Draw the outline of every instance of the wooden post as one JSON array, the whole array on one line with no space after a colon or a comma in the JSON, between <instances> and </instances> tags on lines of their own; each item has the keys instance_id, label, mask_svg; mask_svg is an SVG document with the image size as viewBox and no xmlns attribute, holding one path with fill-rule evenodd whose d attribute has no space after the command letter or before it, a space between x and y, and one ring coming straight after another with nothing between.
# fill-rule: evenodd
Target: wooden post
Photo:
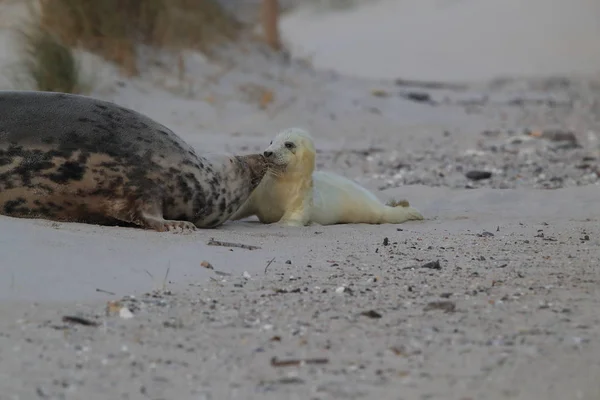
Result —
<instances>
[{"instance_id":1,"label":"wooden post","mask_svg":"<svg viewBox=\"0 0 600 400\"><path fill-rule=\"evenodd\" d=\"M274 50L280 50L281 48L278 25L279 9L278 0L263 0L262 5L262 21L264 38L267 44Z\"/></svg>"}]
</instances>

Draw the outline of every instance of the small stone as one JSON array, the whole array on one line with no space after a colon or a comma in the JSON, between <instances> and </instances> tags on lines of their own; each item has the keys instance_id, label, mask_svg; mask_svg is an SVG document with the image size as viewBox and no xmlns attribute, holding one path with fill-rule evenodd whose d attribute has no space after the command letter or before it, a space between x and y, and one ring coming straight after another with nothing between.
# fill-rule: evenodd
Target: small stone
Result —
<instances>
[{"instance_id":1,"label":"small stone","mask_svg":"<svg viewBox=\"0 0 600 400\"><path fill-rule=\"evenodd\" d=\"M445 300L447 301L437 301L431 302L426 305L423 311L441 310L445 311L447 313L454 312L456 308L456 304L454 302Z\"/></svg>"},{"instance_id":2,"label":"small stone","mask_svg":"<svg viewBox=\"0 0 600 400\"><path fill-rule=\"evenodd\" d=\"M389 244L389 240L386 236L383 241L383 244L384 246L388 246Z\"/></svg>"},{"instance_id":3,"label":"small stone","mask_svg":"<svg viewBox=\"0 0 600 400\"><path fill-rule=\"evenodd\" d=\"M243 278L247 279L251 279L251 277L250 273L249 273L246 271L244 271L242 275L243 277Z\"/></svg>"},{"instance_id":4,"label":"small stone","mask_svg":"<svg viewBox=\"0 0 600 400\"><path fill-rule=\"evenodd\" d=\"M341 287L336 288L335 292L339 294L344 293L348 293L346 294L352 295L353 294L353 290L348 287L343 286L339 286Z\"/></svg>"},{"instance_id":5,"label":"small stone","mask_svg":"<svg viewBox=\"0 0 600 400\"><path fill-rule=\"evenodd\" d=\"M288 264L292 264L291 260L288 260L284 263Z\"/></svg>"},{"instance_id":6,"label":"small stone","mask_svg":"<svg viewBox=\"0 0 600 400\"><path fill-rule=\"evenodd\" d=\"M389 97L389 93L383 90L377 89L371 91L371 94L376 97Z\"/></svg>"},{"instance_id":7,"label":"small stone","mask_svg":"<svg viewBox=\"0 0 600 400\"><path fill-rule=\"evenodd\" d=\"M202 261L200 265L205 268L210 269L214 269L212 265L213 264L211 264L207 261Z\"/></svg>"},{"instance_id":8,"label":"small stone","mask_svg":"<svg viewBox=\"0 0 600 400\"><path fill-rule=\"evenodd\" d=\"M119 311L119 316L124 319L130 319L134 317L133 313L126 307L122 307Z\"/></svg>"},{"instance_id":9,"label":"small stone","mask_svg":"<svg viewBox=\"0 0 600 400\"><path fill-rule=\"evenodd\" d=\"M374 310L371 310L367 311L361 312L361 315L364 316L374 319L377 319L382 318L382 315L376 311Z\"/></svg>"},{"instance_id":10,"label":"small stone","mask_svg":"<svg viewBox=\"0 0 600 400\"><path fill-rule=\"evenodd\" d=\"M491 178L492 174L491 172L487 171L471 170L473 171L468 171L465 175L467 178L475 181L487 179Z\"/></svg>"},{"instance_id":11,"label":"small stone","mask_svg":"<svg viewBox=\"0 0 600 400\"><path fill-rule=\"evenodd\" d=\"M118 313L122 307L121 303L118 301L108 301L106 308L106 315L113 315Z\"/></svg>"},{"instance_id":12,"label":"small stone","mask_svg":"<svg viewBox=\"0 0 600 400\"><path fill-rule=\"evenodd\" d=\"M476 235L479 237L491 237L495 236L494 234L488 231L484 231L481 233Z\"/></svg>"},{"instance_id":13,"label":"small stone","mask_svg":"<svg viewBox=\"0 0 600 400\"><path fill-rule=\"evenodd\" d=\"M420 268L432 269L437 270L441 270L442 268L440 264L439 260L435 260L437 261L432 261L422 265L421 266Z\"/></svg>"},{"instance_id":14,"label":"small stone","mask_svg":"<svg viewBox=\"0 0 600 400\"><path fill-rule=\"evenodd\" d=\"M417 102L433 103L431 97L428 93L422 92L409 92L401 94L401 97Z\"/></svg>"},{"instance_id":15,"label":"small stone","mask_svg":"<svg viewBox=\"0 0 600 400\"><path fill-rule=\"evenodd\" d=\"M496 137L500 135L501 133L501 131L497 130L485 130L480 133L484 136L491 137Z\"/></svg>"},{"instance_id":16,"label":"small stone","mask_svg":"<svg viewBox=\"0 0 600 400\"><path fill-rule=\"evenodd\" d=\"M529 132L530 136L536 137L556 142L564 141L576 143L577 139L576 135L572 131L554 130L546 130L541 132L539 131L535 131Z\"/></svg>"}]
</instances>

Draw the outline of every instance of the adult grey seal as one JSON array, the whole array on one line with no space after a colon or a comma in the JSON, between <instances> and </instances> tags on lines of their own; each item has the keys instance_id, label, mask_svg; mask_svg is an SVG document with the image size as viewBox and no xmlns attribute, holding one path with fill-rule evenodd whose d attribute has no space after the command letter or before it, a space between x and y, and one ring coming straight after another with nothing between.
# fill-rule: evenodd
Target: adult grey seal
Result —
<instances>
[{"instance_id":1,"label":"adult grey seal","mask_svg":"<svg viewBox=\"0 0 600 400\"><path fill-rule=\"evenodd\" d=\"M248 198L269 168L264 155L252 154L243 156L215 154L202 156L168 128L137 112L112 103L78 95L49 92L19 91L0 91L0 213L9 216L112 225L126 223L161 231L175 231L217 227L225 222Z\"/></svg>"}]
</instances>

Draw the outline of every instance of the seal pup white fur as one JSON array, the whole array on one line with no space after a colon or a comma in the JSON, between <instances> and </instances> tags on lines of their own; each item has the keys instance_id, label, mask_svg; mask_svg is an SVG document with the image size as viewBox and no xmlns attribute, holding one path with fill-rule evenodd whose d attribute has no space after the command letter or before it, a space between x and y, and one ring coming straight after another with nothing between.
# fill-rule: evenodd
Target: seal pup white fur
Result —
<instances>
[{"instance_id":1,"label":"seal pup white fur","mask_svg":"<svg viewBox=\"0 0 600 400\"><path fill-rule=\"evenodd\" d=\"M241 208L232 216L231 220L237 220L254 215L263 223L278 223L289 226L305 226L313 223L325 225L353 223L382 224L388 223L397 224L410 220L422 220L423 217L419 211L409 205L407 201L403 201L389 205L382 204L376 196L352 180L330 172L315 171L315 159L316 153L313 140L308 132L299 128L290 128L279 133L264 152L265 157L278 168L269 171Z\"/></svg>"}]
</instances>

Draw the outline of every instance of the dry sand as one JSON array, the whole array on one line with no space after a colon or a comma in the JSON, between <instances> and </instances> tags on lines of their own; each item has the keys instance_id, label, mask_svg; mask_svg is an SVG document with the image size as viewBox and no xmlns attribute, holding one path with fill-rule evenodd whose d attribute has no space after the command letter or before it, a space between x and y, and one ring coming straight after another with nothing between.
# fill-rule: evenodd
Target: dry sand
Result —
<instances>
[{"instance_id":1,"label":"dry sand","mask_svg":"<svg viewBox=\"0 0 600 400\"><path fill-rule=\"evenodd\" d=\"M200 151L246 152L262 149L279 129L297 125L310 129L317 139L319 167L343 174L374 190L382 200L406 198L426 216L426 221L382 226L354 225L294 228L264 226L251 219L188 235L0 217L0 399L496 399L551 400L600 398L600 221L599 182L600 83L568 77L508 80L433 89L380 80L351 78L253 51L243 54L232 48L218 64L193 54L186 55L188 73L184 84L156 66L134 80L121 80L108 65L97 71L97 88L91 95L132 107L169 126ZM275 100L261 111L247 84L273 91ZM107 302L118 300L133 313L132 319L106 312ZM207 245L210 239L261 247L253 250ZM490 172L491 178L473 182L464 175L470 171ZM75 315L98 324L90 327L61 319ZM535 135L559 129L568 140ZM7 49L2 66L14 62ZM206 260L214 269L200 266Z\"/></svg>"}]
</instances>

